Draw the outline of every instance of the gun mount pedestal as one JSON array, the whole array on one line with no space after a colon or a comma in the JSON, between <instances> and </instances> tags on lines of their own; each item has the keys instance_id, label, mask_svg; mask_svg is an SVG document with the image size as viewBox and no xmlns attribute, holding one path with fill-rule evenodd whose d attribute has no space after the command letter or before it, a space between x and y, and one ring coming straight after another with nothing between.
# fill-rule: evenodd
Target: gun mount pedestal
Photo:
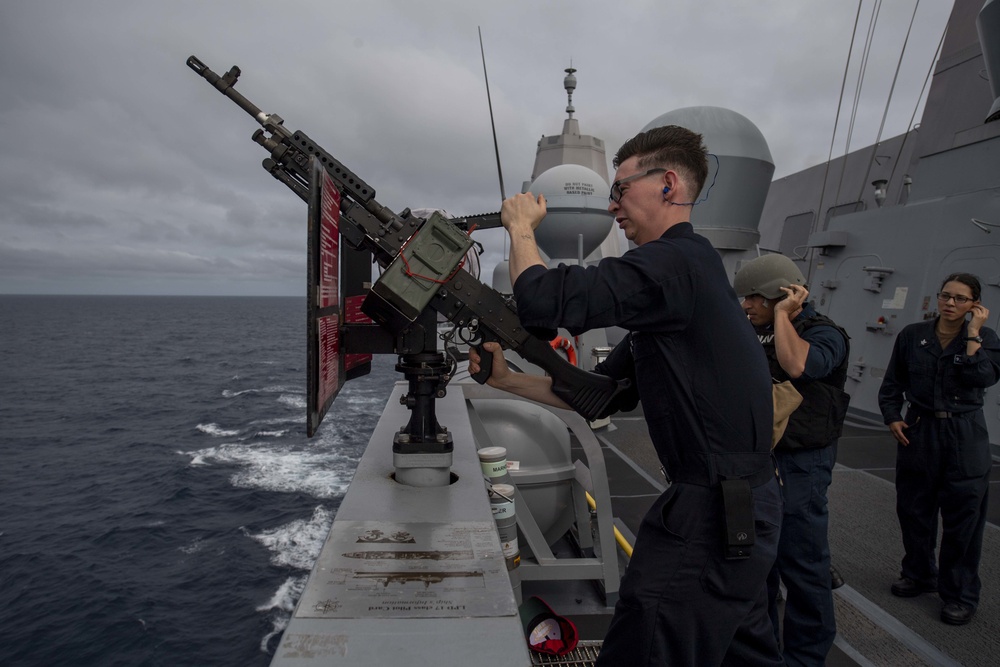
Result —
<instances>
[{"instance_id":1,"label":"gun mount pedestal","mask_svg":"<svg viewBox=\"0 0 1000 667\"><path fill-rule=\"evenodd\" d=\"M397 383L365 450L300 599L274 653L271 667L370 667L377 665L434 665L445 667L474 664L495 667L530 667L532 663L483 478L462 387L454 387L434 404L441 420L448 424L455 443L452 467L457 481L447 485L419 488L391 480L395 457L386 445L406 418L406 384Z\"/></svg>"},{"instance_id":2,"label":"gun mount pedestal","mask_svg":"<svg viewBox=\"0 0 1000 667\"><path fill-rule=\"evenodd\" d=\"M402 355L395 369L402 372L409 383L408 392L400 397L400 403L410 409L410 419L407 425L399 430L393 438L393 463L395 470L395 480L400 483L417 487L446 486L453 480L451 471L454 445L452 434L437 422L435 408L435 399L444 397L447 369L443 354L437 351Z\"/></svg>"}]
</instances>

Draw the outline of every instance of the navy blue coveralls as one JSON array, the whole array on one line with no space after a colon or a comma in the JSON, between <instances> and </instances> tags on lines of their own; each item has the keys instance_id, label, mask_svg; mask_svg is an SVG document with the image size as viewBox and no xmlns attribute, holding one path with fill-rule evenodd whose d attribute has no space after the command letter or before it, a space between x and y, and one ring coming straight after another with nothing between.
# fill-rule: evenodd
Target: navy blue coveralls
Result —
<instances>
[{"instance_id":1,"label":"navy blue coveralls","mask_svg":"<svg viewBox=\"0 0 1000 667\"><path fill-rule=\"evenodd\" d=\"M621 583L620 597L597 663L600 667L658 665L780 665L781 659L767 611L766 578L775 558L781 518L781 497L769 456L772 422L771 382L764 353L732 290L717 251L686 222L672 226L659 238L631 250L620 258L606 258L597 266L528 267L517 279L514 290L521 322L535 329L567 328L574 335L597 327L621 326L630 332L596 370L616 378L631 378L634 387L609 410L631 409L641 400L651 439L671 485L650 508L638 532L632 558ZM750 479L755 538L749 559L726 560L721 479Z\"/></svg>"},{"instance_id":2,"label":"navy blue coveralls","mask_svg":"<svg viewBox=\"0 0 1000 667\"><path fill-rule=\"evenodd\" d=\"M901 576L929 586L936 582L943 603L958 603L977 608L981 585L978 571L986 516L991 460L989 438L982 408L984 389L1000 382L1000 341L993 329L981 328L982 345L973 356L966 355L966 327L943 351L935 332L936 319L909 325L898 334L879 393L879 403L885 424L905 420L909 445L898 444L896 470L897 511L904 547ZM943 529L939 562L934 562L939 510ZM904 400L910 403L904 420L902 413Z\"/></svg>"}]
</instances>

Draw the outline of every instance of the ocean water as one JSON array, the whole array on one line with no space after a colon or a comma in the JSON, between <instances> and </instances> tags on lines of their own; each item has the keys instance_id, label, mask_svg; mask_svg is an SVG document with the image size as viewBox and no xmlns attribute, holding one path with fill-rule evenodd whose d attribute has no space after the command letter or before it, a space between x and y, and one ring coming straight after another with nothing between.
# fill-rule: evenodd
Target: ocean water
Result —
<instances>
[{"instance_id":1,"label":"ocean water","mask_svg":"<svg viewBox=\"0 0 1000 667\"><path fill-rule=\"evenodd\" d=\"M305 298L0 296L0 665L268 665L396 377L391 356L376 357L372 375L347 383L314 439L305 436Z\"/></svg>"}]
</instances>

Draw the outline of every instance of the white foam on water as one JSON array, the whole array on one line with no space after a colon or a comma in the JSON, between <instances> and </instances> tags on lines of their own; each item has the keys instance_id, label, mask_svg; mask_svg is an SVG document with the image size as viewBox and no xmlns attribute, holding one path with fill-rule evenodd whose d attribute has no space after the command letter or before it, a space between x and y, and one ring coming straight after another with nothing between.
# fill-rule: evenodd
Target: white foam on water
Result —
<instances>
[{"instance_id":1,"label":"white foam on water","mask_svg":"<svg viewBox=\"0 0 1000 667\"><path fill-rule=\"evenodd\" d=\"M271 632L267 633L261 640L259 647L260 651L266 654L271 654L271 652L268 648L268 645L271 639L284 631L287 626L290 619L290 615L278 614L273 620L272 618L273 626Z\"/></svg>"},{"instance_id":2,"label":"white foam on water","mask_svg":"<svg viewBox=\"0 0 1000 667\"><path fill-rule=\"evenodd\" d=\"M261 390L255 389L235 390L227 389L222 390L222 396L225 398L235 398L244 395L257 393Z\"/></svg>"},{"instance_id":3,"label":"white foam on water","mask_svg":"<svg viewBox=\"0 0 1000 667\"><path fill-rule=\"evenodd\" d=\"M262 431L255 432L249 436L250 438L257 437L281 437L288 433L288 429L284 430Z\"/></svg>"},{"instance_id":4,"label":"white foam on water","mask_svg":"<svg viewBox=\"0 0 1000 667\"><path fill-rule=\"evenodd\" d=\"M238 435L240 431L232 429L225 429L215 423L205 424L200 423L196 425L196 429L204 433L217 437L230 437Z\"/></svg>"},{"instance_id":5,"label":"white foam on water","mask_svg":"<svg viewBox=\"0 0 1000 667\"><path fill-rule=\"evenodd\" d=\"M307 401L305 395L301 394L298 395L285 393L280 395L277 400L279 403L301 410L305 410L307 407Z\"/></svg>"},{"instance_id":6,"label":"white foam on water","mask_svg":"<svg viewBox=\"0 0 1000 667\"><path fill-rule=\"evenodd\" d=\"M304 415L296 415L294 416L283 416L251 420L248 424L254 426L263 425L295 424L304 423Z\"/></svg>"},{"instance_id":7,"label":"white foam on water","mask_svg":"<svg viewBox=\"0 0 1000 667\"><path fill-rule=\"evenodd\" d=\"M193 540L190 544L180 547L179 546L179 550L186 554L191 554L195 553L199 551L204 547L204 543L200 537Z\"/></svg>"},{"instance_id":8,"label":"white foam on water","mask_svg":"<svg viewBox=\"0 0 1000 667\"><path fill-rule=\"evenodd\" d=\"M246 533L253 539L264 545L271 553L271 563L277 566L290 567L301 570L310 570L321 550L333 522L334 513L321 505L315 508L310 518L295 520L285 525L256 534Z\"/></svg>"},{"instance_id":9,"label":"white foam on water","mask_svg":"<svg viewBox=\"0 0 1000 667\"><path fill-rule=\"evenodd\" d=\"M183 456L186 455L192 455L192 460L189 464L190 467L207 466L211 464L205 460L204 455L197 453L193 455L189 452L177 451L176 453Z\"/></svg>"},{"instance_id":10,"label":"white foam on water","mask_svg":"<svg viewBox=\"0 0 1000 667\"><path fill-rule=\"evenodd\" d=\"M303 492L317 498L328 499L343 496L353 476L354 463L347 467L343 458L331 453L304 451L258 450L249 449L245 459L246 467L231 478L233 485L239 488L252 488L288 492Z\"/></svg>"},{"instance_id":11,"label":"white foam on water","mask_svg":"<svg viewBox=\"0 0 1000 667\"><path fill-rule=\"evenodd\" d=\"M235 442L186 453L192 457L191 466L211 465L212 463L237 464L239 468L230 479L234 487L284 492L302 492L321 499L329 499L343 496L353 476L358 461L338 451L332 451L324 447L296 448L289 446L277 446L270 442L261 441L254 443Z\"/></svg>"},{"instance_id":12,"label":"white foam on water","mask_svg":"<svg viewBox=\"0 0 1000 667\"><path fill-rule=\"evenodd\" d=\"M285 525L253 534L243 529L245 534L262 544L271 552L271 563L277 566L309 571L317 559L333 522L334 513L322 506L317 506L310 518L293 521ZM282 633L288 624L297 602L301 596L308 579L308 575L294 575L288 577L278 588L268 601L256 608L257 612L272 612L272 629L261 638L260 647L261 652L269 653L268 646L272 638Z\"/></svg>"},{"instance_id":13,"label":"white foam on water","mask_svg":"<svg viewBox=\"0 0 1000 667\"><path fill-rule=\"evenodd\" d=\"M272 623L272 630L263 636L260 643L260 650L265 653L271 653L268 648L271 639L283 633L289 622L295 606L305 587L308 577L304 576L288 577L285 583L281 585L269 601L263 605L257 607L257 611L266 612L273 610Z\"/></svg>"},{"instance_id":14,"label":"white foam on water","mask_svg":"<svg viewBox=\"0 0 1000 667\"><path fill-rule=\"evenodd\" d=\"M265 612L273 609L290 613L293 612L299 598L304 590L308 577L306 576L289 576L286 580L277 590L271 598L265 603L255 608L260 612Z\"/></svg>"},{"instance_id":15,"label":"white foam on water","mask_svg":"<svg viewBox=\"0 0 1000 667\"><path fill-rule=\"evenodd\" d=\"M269 385L260 390L265 393L276 393L280 394L287 393L297 393L302 394L304 393L301 388L288 385Z\"/></svg>"},{"instance_id":16,"label":"white foam on water","mask_svg":"<svg viewBox=\"0 0 1000 667\"><path fill-rule=\"evenodd\" d=\"M318 557L333 522L334 513L322 506L317 506L310 518L293 521L285 525L253 534L243 529L248 536L262 544L271 552L271 563L277 566L309 571ZM261 639L260 650L267 653L270 640L284 631L307 582L308 575L294 575L287 578L267 602L255 608L260 612L272 612L273 629Z\"/></svg>"}]
</instances>

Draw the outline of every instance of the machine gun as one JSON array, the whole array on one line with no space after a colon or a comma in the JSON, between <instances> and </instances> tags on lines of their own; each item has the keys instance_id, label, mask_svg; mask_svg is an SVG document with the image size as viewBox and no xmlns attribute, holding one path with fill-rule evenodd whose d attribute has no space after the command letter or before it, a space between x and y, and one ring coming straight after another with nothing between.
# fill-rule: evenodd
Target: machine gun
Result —
<instances>
[{"instance_id":1,"label":"machine gun","mask_svg":"<svg viewBox=\"0 0 1000 667\"><path fill-rule=\"evenodd\" d=\"M393 337L391 345L378 345L379 337L368 331L363 335L353 334L367 325L338 320L346 352L395 352L402 357L397 367L410 380L410 394L403 399L412 412L410 424L395 437L394 450L424 453L451 451L450 435L435 422L433 399L442 396L448 376L443 356L437 352L435 311L467 333L466 342L479 347L484 370L473 377L480 383L487 381L493 357L480 346L484 341L495 341L545 370L552 378L552 391L589 421L602 415L615 395L629 384L576 367L522 326L511 301L460 267L472 243L467 232L478 222L482 227L499 226L498 213L450 220L437 213L425 219L412 215L409 209L397 214L376 202L374 189L301 131L288 131L279 115L265 113L234 89L241 70L235 66L222 77L192 55L187 65L261 124L251 138L269 152L262 167L316 210L330 207L341 238L349 248L367 252L385 270L364 298L360 309ZM314 432L333 396L309 419L309 436ZM319 294L309 294L311 302L319 299Z\"/></svg>"}]
</instances>

